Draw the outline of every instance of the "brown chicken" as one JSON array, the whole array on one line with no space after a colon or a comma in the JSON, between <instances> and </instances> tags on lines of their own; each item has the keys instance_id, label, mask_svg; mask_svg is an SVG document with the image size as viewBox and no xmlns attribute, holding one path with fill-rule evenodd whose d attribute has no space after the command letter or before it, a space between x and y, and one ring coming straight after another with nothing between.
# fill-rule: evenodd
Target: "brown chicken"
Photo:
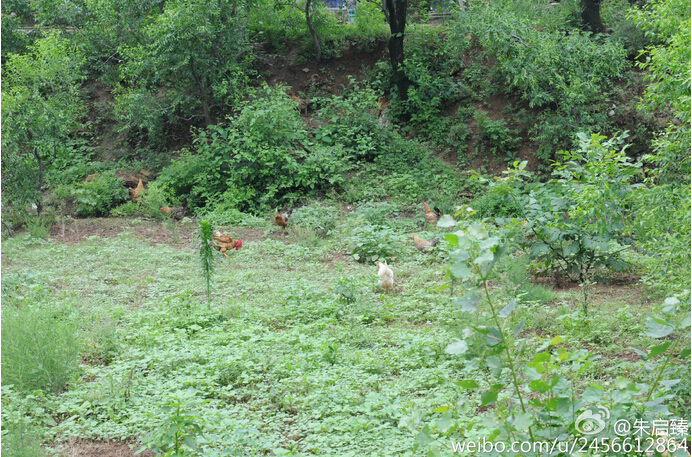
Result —
<instances>
[{"instance_id":1,"label":"brown chicken","mask_svg":"<svg viewBox=\"0 0 692 457\"><path fill-rule=\"evenodd\" d=\"M283 231L284 236L286 232L286 227L290 214L291 213L286 213L278 214L280 213L275 213L275 221L276 225L282 227Z\"/></svg>"},{"instance_id":2,"label":"brown chicken","mask_svg":"<svg viewBox=\"0 0 692 457\"><path fill-rule=\"evenodd\" d=\"M429 253L429 250L433 247L439 242L439 238L434 238L430 241L424 240L420 238L415 235L413 235L414 244L416 245L417 249L424 253Z\"/></svg>"},{"instance_id":3,"label":"brown chicken","mask_svg":"<svg viewBox=\"0 0 692 457\"><path fill-rule=\"evenodd\" d=\"M162 207L159 209L167 215L167 216L172 217L176 220L179 221L183 219L185 214L185 210L184 207L180 206L175 206L177 207Z\"/></svg>"},{"instance_id":4,"label":"brown chicken","mask_svg":"<svg viewBox=\"0 0 692 457\"><path fill-rule=\"evenodd\" d=\"M236 240L224 234L219 231L215 231L212 236L214 247L221 252L224 256L228 258L226 252L233 249L238 250L242 247L242 240L238 239Z\"/></svg>"},{"instance_id":5,"label":"brown chicken","mask_svg":"<svg viewBox=\"0 0 692 457\"><path fill-rule=\"evenodd\" d=\"M137 187L134 189L129 189L129 193L133 201L136 203L138 202L142 191L144 188L143 183L141 178L140 177Z\"/></svg>"},{"instance_id":6,"label":"brown chicken","mask_svg":"<svg viewBox=\"0 0 692 457\"><path fill-rule=\"evenodd\" d=\"M311 100L307 99L302 99L297 96L292 90L288 90L288 95L290 96L293 101L298 103L299 111L302 112L304 111L307 116L309 106L312 102Z\"/></svg>"},{"instance_id":7,"label":"brown chicken","mask_svg":"<svg viewBox=\"0 0 692 457\"><path fill-rule=\"evenodd\" d=\"M378 101L378 102L380 106L378 110L378 117L381 117L384 110L389 106L389 102L385 99L384 98L380 98Z\"/></svg>"},{"instance_id":8,"label":"brown chicken","mask_svg":"<svg viewBox=\"0 0 692 457\"><path fill-rule=\"evenodd\" d=\"M424 200L423 204L425 212L425 219L428 223L432 225L436 224L439 219L441 216L441 209L440 211L437 207L433 207L435 212L432 212L428 204Z\"/></svg>"}]
</instances>

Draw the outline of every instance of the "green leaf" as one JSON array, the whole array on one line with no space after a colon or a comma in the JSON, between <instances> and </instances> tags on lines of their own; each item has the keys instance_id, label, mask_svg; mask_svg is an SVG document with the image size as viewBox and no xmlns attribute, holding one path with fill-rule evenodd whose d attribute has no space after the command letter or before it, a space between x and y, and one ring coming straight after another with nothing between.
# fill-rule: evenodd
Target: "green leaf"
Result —
<instances>
[{"instance_id":1,"label":"green leaf","mask_svg":"<svg viewBox=\"0 0 692 457\"><path fill-rule=\"evenodd\" d=\"M514 298L510 300L510 302L500 311L499 315L501 318L505 318L509 316L516 307L517 304L515 299Z\"/></svg>"},{"instance_id":2,"label":"green leaf","mask_svg":"<svg viewBox=\"0 0 692 457\"><path fill-rule=\"evenodd\" d=\"M467 267L465 263L459 262L451 266L449 269L453 276L458 279L464 279L468 278L472 274L471 270Z\"/></svg>"},{"instance_id":3,"label":"green leaf","mask_svg":"<svg viewBox=\"0 0 692 457\"><path fill-rule=\"evenodd\" d=\"M513 332L514 336L518 336L523 330L525 327L526 322L526 318L524 318L514 326Z\"/></svg>"},{"instance_id":4,"label":"green leaf","mask_svg":"<svg viewBox=\"0 0 692 457\"><path fill-rule=\"evenodd\" d=\"M530 252L530 256L532 257L536 257L542 254L548 253L549 252L549 248L547 244L543 243L535 243L532 247Z\"/></svg>"},{"instance_id":5,"label":"green leaf","mask_svg":"<svg viewBox=\"0 0 692 457\"><path fill-rule=\"evenodd\" d=\"M470 389L476 388L479 386L478 385L475 380L464 380L453 383L456 385L463 388Z\"/></svg>"},{"instance_id":6,"label":"green leaf","mask_svg":"<svg viewBox=\"0 0 692 457\"><path fill-rule=\"evenodd\" d=\"M489 368L494 369L501 369L502 367L502 362L500 358L496 356L490 356L486 358L486 363Z\"/></svg>"},{"instance_id":7,"label":"green leaf","mask_svg":"<svg viewBox=\"0 0 692 457\"><path fill-rule=\"evenodd\" d=\"M458 341L450 344L445 348L445 353L453 355L460 355L465 353L468 349L468 344L464 341Z\"/></svg>"},{"instance_id":8,"label":"green leaf","mask_svg":"<svg viewBox=\"0 0 692 457\"><path fill-rule=\"evenodd\" d=\"M455 305L461 306L462 310L466 312L471 312L475 311L481 300L481 297L477 295L474 291L471 291L466 294L460 299L452 303Z\"/></svg>"},{"instance_id":9,"label":"green leaf","mask_svg":"<svg viewBox=\"0 0 692 457\"><path fill-rule=\"evenodd\" d=\"M488 391L481 394L481 407L492 404L494 404L497 399L498 395L498 392Z\"/></svg>"},{"instance_id":10,"label":"green leaf","mask_svg":"<svg viewBox=\"0 0 692 457\"><path fill-rule=\"evenodd\" d=\"M446 405L448 406L442 406L435 409L433 411L437 413L443 413L449 410L453 406Z\"/></svg>"},{"instance_id":11,"label":"green leaf","mask_svg":"<svg viewBox=\"0 0 692 457\"><path fill-rule=\"evenodd\" d=\"M533 425L534 421L531 413L523 413L523 412L516 415L514 421L514 425L518 431L525 431L529 429Z\"/></svg>"},{"instance_id":12,"label":"green leaf","mask_svg":"<svg viewBox=\"0 0 692 457\"><path fill-rule=\"evenodd\" d=\"M645 322L647 329L645 333L648 336L652 338L661 338L670 335L674 330L674 328L666 323L666 322L656 318L649 316Z\"/></svg>"},{"instance_id":13,"label":"green leaf","mask_svg":"<svg viewBox=\"0 0 692 457\"><path fill-rule=\"evenodd\" d=\"M680 356L682 358L686 358L690 357L691 352L690 348L686 348L682 350L681 349Z\"/></svg>"},{"instance_id":14,"label":"green leaf","mask_svg":"<svg viewBox=\"0 0 692 457\"><path fill-rule=\"evenodd\" d=\"M499 344L503 341L501 332L496 327L490 327L488 334L485 335L485 340L487 345L491 347L495 346Z\"/></svg>"},{"instance_id":15,"label":"green leaf","mask_svg":"<svg viewBox=\"0 0 692 457\"><path fill-rule=\"evenodd\" d=\"M474 259L474 263L477 264L481 264L492 261L494 257L492 251L488 250L481 252L481 255Z\"/></svg>"},{"instance_id":16,"label":"green leaf","mask_svg":"<svg viewBox=\"0 0 692 457\"><path fill-rule=\"evenodd\" d=\"M446 228L448 228L456 226L456 222L452 216L446 214L441 216L437 223L437 227Z\"/></svg>"},{"instance_id":17,"label":"green leaf","mask_svg":"<svg viewBox=\"0 0 692 457\"><path fill-rule=\"evenodd\" d=\"M657 355L664 353L672 343L672 342L668 341L661 345L656 346L652 346L648 355L649 360Z\"/></svg>"},{"instance_id":18,"label":"green leaf","mask_svg":"<svg viewBox=\"0 0 692 457\"><path fill-rule=\"evenodd\" d=\"M598 401L602 398L603 394L603 389L602 387L591 384L588 388L583 391L582 400L587 403L594 403Z\"/></svg>"},{"instance_id":19,"label":"green leaf","mask_svg":"<svg viewBox=\"0 0 692 457\"><path fill-rule=\"evenodd\" d=\"M677 308L678 303L679 305L679 300L675 297L670 297L666 298L663 304L661 309L663 313L669 315L674 314Z\"/></svg>"}]
</instances>

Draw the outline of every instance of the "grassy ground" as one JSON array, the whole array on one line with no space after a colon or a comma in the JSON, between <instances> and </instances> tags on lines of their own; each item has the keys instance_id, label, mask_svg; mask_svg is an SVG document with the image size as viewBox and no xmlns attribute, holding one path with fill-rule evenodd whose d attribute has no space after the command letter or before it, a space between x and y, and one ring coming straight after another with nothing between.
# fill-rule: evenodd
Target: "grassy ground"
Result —
<instances>
[{"instance_id":1,"label":"grassy ground","mask_svg":"<svg viewBox=\"0 0 692 457\"><path fill-rule=\"evenodd\" d=\"M10 424L31 423L30 431L66 455L75 455L64 443L71 439L128 441L138 439L153 429L171 435L171 427L159 428L165 419L181 425L182 436L195 435L192 423L200 426L201 455L279 455L292 450L294 455L424 455L433 448L452 455L451 442L461 437L455 430L431 443L419 439L421 429L440 425L442 415L434 410L457 404L452 420L459 431L490 412L474 391L461 391L453 382L470 378L486 385L493 376L466 356L447 355L444 348L472 325L483 325L489 318L482 310L470 316L451 304L464 290L445 288L443 252L424 255L408 244L389 262L395 273L396 288L389 294L378 288L375 263L357 264L346 252L348 224L340 223L329 238L320 238L309 230L294 229L284 240L270 224L224 230L227 234L242 233L245 237L243 249L217 261L212 302L207 302L194 243L196 226L126 219L102 221L106 232L91 231L85 238L39 240L22 233L2 243L3 317L8 309L42 309L54 319L76 324L81 364L62 389L21 394L3 380L3 422L11 433ZM589 299L589 319L581 317L583 296L579 287L549 288L529 282L524 259L510 256L500 263L491 289L498 301L518 297L520 305L512 319L526 319L524 357L530 358L536 348L558 335L566 348L587 349L600 358L575 381L581 387L626 376L647 380L643 360L628 348L647 348L652 341L643 336L645 314L650 304L637 284L594 286ZM422 216L398 221L394 228L408 240L412 229L428 239ZM22 360L5 355L5 336L22 326L3 319L3 369Z\"/></svg>"}]
</instances>

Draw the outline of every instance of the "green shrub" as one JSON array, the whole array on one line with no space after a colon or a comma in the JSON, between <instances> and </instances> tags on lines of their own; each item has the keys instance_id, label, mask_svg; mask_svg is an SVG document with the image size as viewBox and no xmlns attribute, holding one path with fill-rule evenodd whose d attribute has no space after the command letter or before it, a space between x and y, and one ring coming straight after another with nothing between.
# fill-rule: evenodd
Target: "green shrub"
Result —
<instances>
[{"instance_id":1,"label":"green shrub","mask_svg":"<svg viewBox=\"0 0 692 457\"><path fill-rule=\"evenodd\" d=\"M109 174L100 174L90 181L86 181L77 185L73 193L75 197L76 207L77 214L84 216L95 216L106 215L115 206L127 198L129 192L123 186L122 180L115 177Z\"/></svg>"},{"instance_id":2,"label":"green shrub","mask_svg":"<svg viewBox=\"0 0 692 457\"><path fill-rule=\"evenodd\" d=\"M347 241L351 254L355 260L362 263L380 261L390 261L399 254L403 243L402 237L395 232L395 230L389 227L373 225L362 225L353 229Z\"/></svg>"},{"instance_id":3,"label":"green shrub","mask_svg":"<svg viewBox=\"0 0 692 457\"><path fill-rule=\"evenodd\" d=\"M73 319L68 316L57 316L53 309L27 305L18 308L9 304L3 307L2 318L2 385L13 384L17 390L28 391L38 389L55 392L62 390L78 366L80 345L77 338L77 327Z\"/></svg>"},{"instance_id":4,"label":"green shrub","mask_svg":"<svg viewBox=\"0 0 692 457\"><path fill-rule=\"evenodd\" d=\"M30 233L32 237L42 239L47 239L50 233L50 229L54 221L54 217L51 215L43 214L40 216L29 216L25 219L24 223L28 232Z\"/></svg>"},{"instance_id":5,"label":"green shrub","mask_svg":"<svg viewBox=\"0 0 692 457\"><path fill-rule=\"evenodd\" d=\"M356 224L364 224L378 226L386 226L390 225L390 217L398 215L398 207L394 204L387 202L368 202L360 206L348 215L348 218Z\"/></svg>"},{"instance_id":6,"label":"green shrub","mask_svg":"<svg viewBox=\"0 0 692 457\"><path fill-rule=\"evenodd\" d=\"M140 206L136 203L132 201L128 201L110 210L110 217L128 217L132 216L136 214L140 211Z\"/></svg>"},{"instance_id":7,"label":"green shrub","mask_svg":"<svg viewBox=\"0 0 692 457\"><path fill-rule=\"evenodd\" d=\"M691 199L690 186L683 184L670 184L666 185L641 187L633 192L629 199L634 216L633 227L638 249L647 255L645 259L645 272L643 281L660 294L679 293L690 288L690 237Z\"/></svg>"},{"instance_id":8,"label":"green shrub","mask_svg":"<svg viewBox=\"0 0 692 457\"><path fill-rule=\"evenodd\" d=\"M624 150L628 147L623 145L626 134L606 141L604 136L579 134L580 148L576 151L561 151L564 162L555 164L554 179L547 183L538 183L526 186L527 193L521 194L517 191L521 179L531 175L523 170L526 164L515 162L517 168L508 170L512 184L502 183L497 187L498 191L510 195L522 212L522 221L498 219L498 224L504 225L506 235L517 231L520 235L517 240L518 245L528 250L531 258L544 265L548 271L559 273L564 272L578 279L581 283L593 277L595 267L604 266L620 272L627 265L622 261L621 254L633 241L631 237L631 222L627 209L626 198L640 185L631 183L632 179L641 173L641 163L631 163Z\"/></svg>"},{"instance_id":9,"label":"green shrub","mask_svg":"<svg viewBox=\"0 0 692 457\"><path fill-rule=\"evenodd\" d=\"M34 425L30 423L27 417L13 418L9 420L4 415L3 419L2 450L2 455L12 457L42 457L46 455L41 446L42 437L38 428Z\"/></svg>"},{"instance_id":10,"label":"green shrub","mask_svg":"<svg viewBox=\"0 0 692 457\"><path fill-rule=\"evenodd\" d=\"M344 91L344 95L317 99L320 108L315 114L313 119L318 125L314 132L315 139L328 146L335 144L340 144L348 151L353 151L356 158L361 159L372 160L386 149L386 133L382 127L378 125L377 114L379 107L377 95L371 88L358 86L352 78L349 89Z\"/></svg>"},{"instance_id":11,"label":"green shrub","mask_svg":"<svg viewBox=\"0 0 692 457\"><path fill-rule=\"evenodd\" d=\"M359 47L368 50L373 49L378 43L387 40L389 33L389 28L386 22L384 15L380 6L374 3L368 2L360 2L355 12L355 28L357 40Z\"/></svg>"},{"instance_id":12,"label":"green shrub","mask_svg":"<svg viewBox=\"0 0 692 457\"><path fill-rule=\"evenodd\" d=\"M325 237L330 235L335 230L338 219L338 208L330 206L326 206L315 204L299 208L294 211L291 216L291 221L294 226L299 227L307 227L313 230L320 236Z\"/></svg>"},{"instance_id":13,"label":"green shrub","mask_svg":"<svg viewBox=\"0 0 692 457\"><path fill-rule=\"evenodd\" d=\"M489 151L494 155L505 153L510 158L514 157L513 151L517 150L520 144L521 138L516 136L518 132L508 128L504 119L494 120L490 119L484 112L478 111L473 118L477 121L478 135L478 140L476 144L476 152L480 154Z\"/></svg>"},{"instance_id":14,"label":"green shrub","mask_svg":"<svg viewBox=\"0 0 692 457\"><path fill-rule=\"evenodd\" d=\"M263 212L277 206L290 205L309 194L323 188L338 189L343 181L343 173L351 167L343 148L338 145L310 144L305 124L298 113L297 104L288 97L282 87L272 88L265 86L257 91L253 97L229 123L211 126L197 133L194 142L200 154L186 153L163 170L158 179L163 194L168 198L186 199L190 207L208 207L222 210L235 209L246 212Z\"/></svg>"},{"instance_id":15,"label":"green shrub","mask_svg":"<svg viewBox=\"0 0 692 457\"><path fill-rule=\"evenodd\" d=\"M496 58L496 68L508 91L516 91L530 106L544 109L530 135L542 146L537 156L545 160L549 159L557 149L569 147L574 134L580 131L605 131L608 127L608 93L612 89L614 81L621 77L627 65L625 51L619 43L609 38L599 38L574 30L544 30L535 26L535 20L509 4L493 4L488 7L472 6L461 13L452 28L451 40L459 44L457 53L465 52L474 45L479 45Z\"/></svg>"},{"instance_id":16,"label":"green shrub","mask_svg":"<svg viewBox=\"0 0 692 457\"><path fill-rule=\"evenodd\" d=\"M474 216L478 218L494 217L507 218L521 217L521 213L520 209L510 196L494 191L491 187L488 191L477 197L469 204L477 212Z\"/></svg>"}]
</instances>

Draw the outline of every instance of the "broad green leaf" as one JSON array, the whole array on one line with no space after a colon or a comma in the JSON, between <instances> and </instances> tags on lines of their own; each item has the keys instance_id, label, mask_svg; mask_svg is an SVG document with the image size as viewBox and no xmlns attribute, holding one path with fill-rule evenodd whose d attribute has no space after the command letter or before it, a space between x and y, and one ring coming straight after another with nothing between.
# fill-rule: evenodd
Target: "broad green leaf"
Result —
<instances>
[{"instance_id":1,"label":"broad green leaf","mask_svg":"<svg viewBox=\"0 0 692 457\"><path fill-rule=\"evenodd\" d=\"M488 238L479 242L479 245L480 249L489 249L495 246L499 243L500 239L499 237L495 236Z\"/></svg>"},{"instance_id":2,"label":"broad green leaf","mask_svg":"<svg viewBox=\"0 0 692 457\"><path fill-rule=\"evenodd\" d=\"M670 335L674 330L674 328L659 319L648 316L645 322L647 329L645 333L648 336L654 338L661 338Z\"/></svg>"},{"instance_id":3,"label":"broad green leaf","mask_svg":"<svg viewBox=\"0 0 692 457\"><path fill-rule=\"evenodd\" d=\"M564 341L560 336L556 336L550 341L550 345L553 346L555 346L563 342Z\"/></svg>"},{"instance_id":4,"label":"broad green leaf","mask_svg":"<svg viewBox=\"0 0 692 457\"><path fill-rule=\"evenodd\" d=\"M462 311L469 312L473 312L477 307L480 303L481 297L477 295L474 291L471 291L466 294L460 299L454 302L453 304L462 307Z\"/></svg>"},{"instance_id":5,"label":"broad green leaf","mask_svg":"<svg viewBox=\"0 0 692 457\"><path fill-rule=\"evenodd\" d=\"M468 344L464 341L458 341L450 344L445 348L445 353L453 355L457 355L464 354L468 349Z\"/></svg>"},{"instance_id":6,"label":"broad green leaf","mask_svg":"<svg viewBox=\"0 0 692 457\"><path fill-rule=\"evenodd\" d=\"M493 259L493 255L492 251L488 250L481 252L481 255L476 258L473 262L476 264L482 264L487 262L491 262Z\"/></svg>"},{"instance_id":7,"label":"broad green leaf","mask_svg":"<svg viewBox=\"0 0 692 457\"><path fill-rule=\"evenodd\" d=\"M523 318L522 320L515 325L513 330L514 336L518 336L523 330L525 326L526 322L526 318Z\"/></svg>"},{"instance_id":8,"label":"broad green leaf","mask_svg":"<svg viewBox=\"0 0 692 457\"><path fill-rule=\"evenodd\" d=\"M500 311L499 315L501 318L505 318L509 316L516 307L517 304L515 299L511 299L509 303Z\"/></svg>"},{"instance_id":9,"label":"broad green leaf","mask_svg":"<svg viewBox=\"0 0 692 457\"><path fill-rule=\"evenodd\" d=\"M464 279L468 278L472 274L471 270L467 267L465 263L459 261L450 267L450 271L455 278L460 279Z\"/></svg>"},{"instance_id":10,"label":"broad green leaf","mask_svg":"<svg viewBox=\"0 0 692 457\"><path fill-rule=\"evenodd\" d=\"M537 380L541 379L541 375L536 368L527 366L525 366L523 370L523 372L527 377L530 380Z\"/></svg>"},{"instance_id":11,"label":"broad green leaf","mask_svg":"<svg viewBox=\"0 0 692 457\"><path fill-rule=\"evenodd\" d=\"M674 314L677 308L678 303L679 305L679 300L675 297L668 297L664 302L661 309L663 313L669 315Z\"/></svg>"},{"instance_id":12,"label":"broad green leaf","mask_svg":"<svg viewBox=\"0 0 692 457\"><path fill-rule=\"evenodd\" d=\"M479 387L475 380L464 380L453 383L460 387L466 388L469 389L475 388Z\"/></svg>"},{"instance_id":13,"label":"broad green leaf","mask_svg":"<svg viewBox=\"0 0 692 457\"><path fill-rule=\"evenodd\" d=\"M446 228L452 227L456 226L456 222L452 216L446 214L441 216L437 223L437 227Z\"/></svg>"},{"instance_id":14,"label":"broad green leaf","mask_svg":"<svg viewBox=\"0 0 692 457\"><path fill-rule=\"evenodd\" d=\"M501 369L502 367L502 362L500 358L496 356L490 356L486 358L486 363L489 368L494 369Z\"/></svg>"},{"instance_id":15,"label":"broad green leaf","mask_svg":"<svg viewBox=\"0 0 692 457\"><path fill-rule=\"evenodd\" d=\"M548 387L547 383L544 382L539 379L531 381L528 385L530 389L535 392L543 392L547 391L549 387Z\"/></svg>"},{"instance_id":16,"label":"broad green leaf","mask_svg":"<svg viewBox=\"0 0 692 457\"><path fill-rule=\"evenodd\" d=\"M497 398L498 394L498 392L489 391L481 394L481 407L492 404L494 404Z\"/></svg>"},{"instance_id":17,"label":"broad green leaf","mask_svg":"<svg viewBox=\"0 0 692 457\"><path fill-rule=\"evenodd\" d=\"M495 327L490 327L488 334L485 335L485 340L487 345L491 347L495 346L499 344L503 341L501 332Z\"/></svg>"},{"instance_id":18,"label":"broad green leaf","mask_svg":"<svg viewBox=\"0 0 692 457\"><path fill-rule=\"evenodd\" d=\"M584 391L582 395L582 400L587 403L593 403L598 401L602 398L603 394L603 388L602 388L593 384L586 389Z\"/></svg>"},{"instance_id":19,"label":"broad green leaf","mask_svg":"<svg viewBox=\"0 0 692 457\"><path fill-rule=\"evenodd\" d=\"M532 257L536 257L542 254L548 253L549 252L549 248L547 244L543 243L535 243L532 247L530 252L530 256Z\"/></svg>"},{"instance_id":20,"label":"broad green leaf","mask_svg":"<svg viewBox=\"0 0 692 457\"><path fill-rule=\"evenodd\" d=\"M672 343L672 342L668 341L661 345L656 346L652 346L650 349L650 353L648 355L649 360L657 355L664 353Z\"/></svg>"},{"instance_id":21,"label":"broad green leaf","mask_svg":"<svg viewBox=\"0 0 692 457\"><path fill-rule=\"evenodd\" d=\"M440 407L433 410L433 411L437 413L443 413L447 411L452 407L450 406L442 406Z\"/></svg>"},{"instance_id":22,"label":"broad green leaf","mask_svg":"<svg viewBox=\"0 0 692 457\"><path fill-rule=\"evenodd\" d=\"M532 426L534 422L533 418L531 413L523 413L523 412L516 415L514 421L514 425L517 430L524 431L528 430Z\"/></svg>"}]
</instances>

